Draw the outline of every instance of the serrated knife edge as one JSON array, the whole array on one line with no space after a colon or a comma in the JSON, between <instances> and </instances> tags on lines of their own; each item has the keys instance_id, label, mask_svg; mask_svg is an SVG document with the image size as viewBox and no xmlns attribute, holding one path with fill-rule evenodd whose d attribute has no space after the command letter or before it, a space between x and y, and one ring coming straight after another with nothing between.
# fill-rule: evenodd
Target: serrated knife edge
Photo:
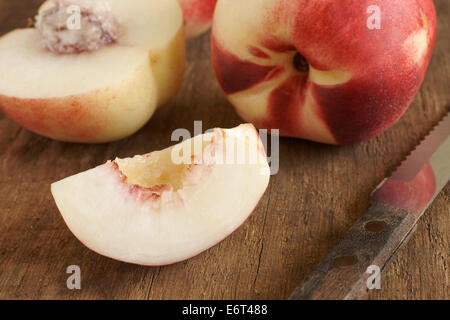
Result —
<instances>
[{"instance_id":1,"label":"serrated knife edge","mask_svg":"<svg viewBox=\"0 0 450 320\"><path fill-rule=\"evenodd\" d=\"M450 134L450 115L448 112L430 131L421 141L409 154L401 164L395 170L388 179L405 182L408 182L414 179L418 173L425 164L430 159L432 155L443 142L447 139Z\"/></svg>"}]
</instances>

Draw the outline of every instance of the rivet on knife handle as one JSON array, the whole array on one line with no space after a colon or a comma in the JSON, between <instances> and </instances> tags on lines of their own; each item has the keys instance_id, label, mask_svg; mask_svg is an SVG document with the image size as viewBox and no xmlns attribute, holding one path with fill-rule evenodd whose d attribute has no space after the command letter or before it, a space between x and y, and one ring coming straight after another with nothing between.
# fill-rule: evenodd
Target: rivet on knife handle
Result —
<instances>
[{"instance_id":1,"label":"rivet on knife handle","mask_svg":"<svg viewBox=\"0 0 450 320\"><path fill-rule=\"evenodd\" d=\"M289 299L357 299L368 290L367 281L371 274L365 272L369 266L377 266L382 270L386 264L404 242L415 226L418 220L449 180L450 174L450 117L448 114L432 132L401 165L391 177L384 180L371 195L371 206L363 216L347 233L338 245L334 247L312 273L308 275L302 285L295 290Z\"/></svg>"}]
</instances>

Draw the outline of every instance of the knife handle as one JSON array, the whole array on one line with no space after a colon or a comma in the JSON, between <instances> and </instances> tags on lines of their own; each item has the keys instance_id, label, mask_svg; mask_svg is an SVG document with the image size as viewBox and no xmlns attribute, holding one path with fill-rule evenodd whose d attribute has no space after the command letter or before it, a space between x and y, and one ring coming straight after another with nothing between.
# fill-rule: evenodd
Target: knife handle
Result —
<instances>
[{"instance_id":1,"label":"knife handle","mask_svg":"<svg viewBox=\"0 0 450 320\"><path fill-rule=\"evenodd\" d=\"M308 275L301 286L297 288L291 296L290 300L329 299L335 300L346 299L356 299L360 298L369 291L367 281L371 274L366 272L368 267L374 265L382 270L393 255L405 241L408 235L417 223L418 217L407 211L375 202L369 209L353 226L344 237L327 255L314 271Z\"/></svg>"}]
</instances>

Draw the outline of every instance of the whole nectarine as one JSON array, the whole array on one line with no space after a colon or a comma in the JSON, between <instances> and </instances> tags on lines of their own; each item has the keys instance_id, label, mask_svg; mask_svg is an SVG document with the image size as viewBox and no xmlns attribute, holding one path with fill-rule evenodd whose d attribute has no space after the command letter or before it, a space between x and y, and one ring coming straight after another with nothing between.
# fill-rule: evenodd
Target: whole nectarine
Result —
<instances>
[{"instance_id":1,"label":"whole nectarine","mask_svg":"<svg viewBox=\"0 0 450 320\"><path fill-rule=\"evenodd\" d=\"M432 0L380 0L376 1L354 0L342 1L328 0L219 0L214 15L212 35L212 60L219 82L228 99L241 117L261 128L280 129L281 135L303 138L333 144L352 143L368 139L384 131L397 121L409 106L422 83L431 56L436 34L436 16Z\"/></svg>"}]
</instances>

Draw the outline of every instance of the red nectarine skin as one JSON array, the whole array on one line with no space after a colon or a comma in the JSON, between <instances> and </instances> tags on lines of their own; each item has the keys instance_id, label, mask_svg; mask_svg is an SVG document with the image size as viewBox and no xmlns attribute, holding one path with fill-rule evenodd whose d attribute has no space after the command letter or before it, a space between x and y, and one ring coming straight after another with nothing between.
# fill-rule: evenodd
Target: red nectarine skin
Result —
<instances>
[{"instance_id":1,"label":"red nectarine skin","mask_svg":"<svg viewBox=\"0 0 450 320\"><path fill-rule=\"evenodd\" d=\"M436 191L436 185L435 176L431 165L426 164L413 180L409 182L403 182L391 180L386 181L384 185L371 196L371 201L382 203L407 210L417 215L419 215L433 196Z\"/></svg>"},{"instance_id":2,"label":"red nectarine skin","mask_svg":"<svg viewBox=\"0 0 450 320\"><path fill-rule=\"evenodd\" d=\"M88 140L94 137L103 130L105 124L101 123L92 113L91 110L97 110L97 106L88 107L80 104L76 98L58 101L58 99L22 99L0 95L0 109L11 119L25 128L36 133L57 139L62 136L69 137L73 140ZM60 104L65 106L60 108ZM49 108L54 108L50 112Z\"/></svg>"},{"instance_id":3,"label":"red nectarine skin","mask_svg":"<svg viewBox=\"0 0 450 320\"><path fill-rule=\"evenodd\" d=\"M210 21L213 15L215 7L217 0L190 0L192 1L186 0L180 0L180 4L183 10L184 17L189 17L193 19L197 22L206 22Z\"/></svg>"},{"instance_id":4,"label":"red nectarine skin","mask_svg":"<svg viewBox=\"0 0 450 320\"><path fill-rule=\"evenodd\" d=\"M269 39L262 40L261 45L263 47L271 51L272 51L280 53L292 51L296 51L296 47L292 44L290 43L286 43L286 42L279 39L273 38L267 38Z\"/></svg>"},{"instance_id":5,"label":"red nectarine skin","mask_svg":"<svg viewBox=\"0 0 450 320\"><path fill-rule=\"evenodd\" d=\"M186 29L189 37L194 36L208 29L211 23L217 1L218 0L178 0L182 8L186 26Z\"/></svg>"},{"instance_id":6,"label":"red nectarine skin","mask_svg":"<svg viewBox=\"0 0 450 320\"><path fill-rule=\"evenodd\" d=\"M346 83L337 87L326 87L312 84L311 89L318 106L325 106L321 110L325 121L339 144L353 143L366 140L383 132L395 123L403 114L413 99L422 82L423 76L417 77L411 77L406 74L401 75L401 79L406 79L403 83L398 81L393 74L385 73L375 73ZM391 84L382 84L387 81Z\"/></svg>"},{"instance_id":7,"label":"red nectarine skin","mask_svg":"<svg viewBox=\"0 0 450 320\"><path fill-rule=\"evenodd\" d=\"M420 87L430 60L436 36L436 15L432 0L406 0L402 1L382 0L374 2L357 0L344 4L340 1L306 1L302 0L282 1L269 1L274 6L266 10L261 29L267 31L257 35L254 29L244 39L249 43L242 43L251 56L265 60L246 60L241 50L226 46L226 40L219 38L220 32L214 30L227 27L214 24L211 44L212 60L219 83L228 97L238 94L244 95L246 91L278 76L288 76L286 80L273 89L264 107L265 113L258 117L248 115L246 119L261 128L280 129L281 135L311 138L311 132L305 132L301 125L310 119L301 119L306 96L315 116L324 124L335 140L329 143L345 144L366 140L384 131L396 122L407 109ZM350 79L338 84L320 84L313 82L309 72L302 77L292 68L277 69L276 62L269 63L272 53L294 55L297 50L316 71L341 71L350 75ZM375 3L381 9L381 29L370 30L367 26L367 8ZM290 43L277 38L270 30L281 25L285 26L290 35ZM239 114L243 115L248 99L240 105L237 97L232 103ZM425 36L419 33L425 30Z\"/></svg>"},{"instance_id":8,"label":"red nectarine skin","mask_svg":"<svg viewBox=\"0 0 450 320\"><path fill-rule=\"evenodd\" d=\"M231 94L246 90L261 82L265 81L270 73L278 68L277 66L261 66L248 61L241 60L232 54L221 49L213 37L211 41L212 56L213 62L219 82L226 94ZM250 50L254 54L255 50L254 48ZM218 61L220 61L220 66L218 62Z\"/></svg>"},{"instance_id":9,"label":"red nectarine skin","mask_svg":"<svg viewBox=\"0 0 450 320\"><path fill-rule=\"evenodd\" d=\"M305 98L307 83L307 76L304 74L298 74L290 77L279 87L274 90L269 97L268 108L266 118L261 121L263 127L280 128L280 135L293 136L300 134L303 126L299 120L301 117L301 106L304 102Z\"/></svg>"},{"instance_id":10,"label":"red nectarine skin","mask_svg":"<svg viewBox=\"0 0 450 320\"><path fill-rule=\"evenodd\" d=\"M270 59L270 56L260 49L256 47L252 46L249 49L249 51L253 56L264 59Z\"/></svg>"}]
</instances>

